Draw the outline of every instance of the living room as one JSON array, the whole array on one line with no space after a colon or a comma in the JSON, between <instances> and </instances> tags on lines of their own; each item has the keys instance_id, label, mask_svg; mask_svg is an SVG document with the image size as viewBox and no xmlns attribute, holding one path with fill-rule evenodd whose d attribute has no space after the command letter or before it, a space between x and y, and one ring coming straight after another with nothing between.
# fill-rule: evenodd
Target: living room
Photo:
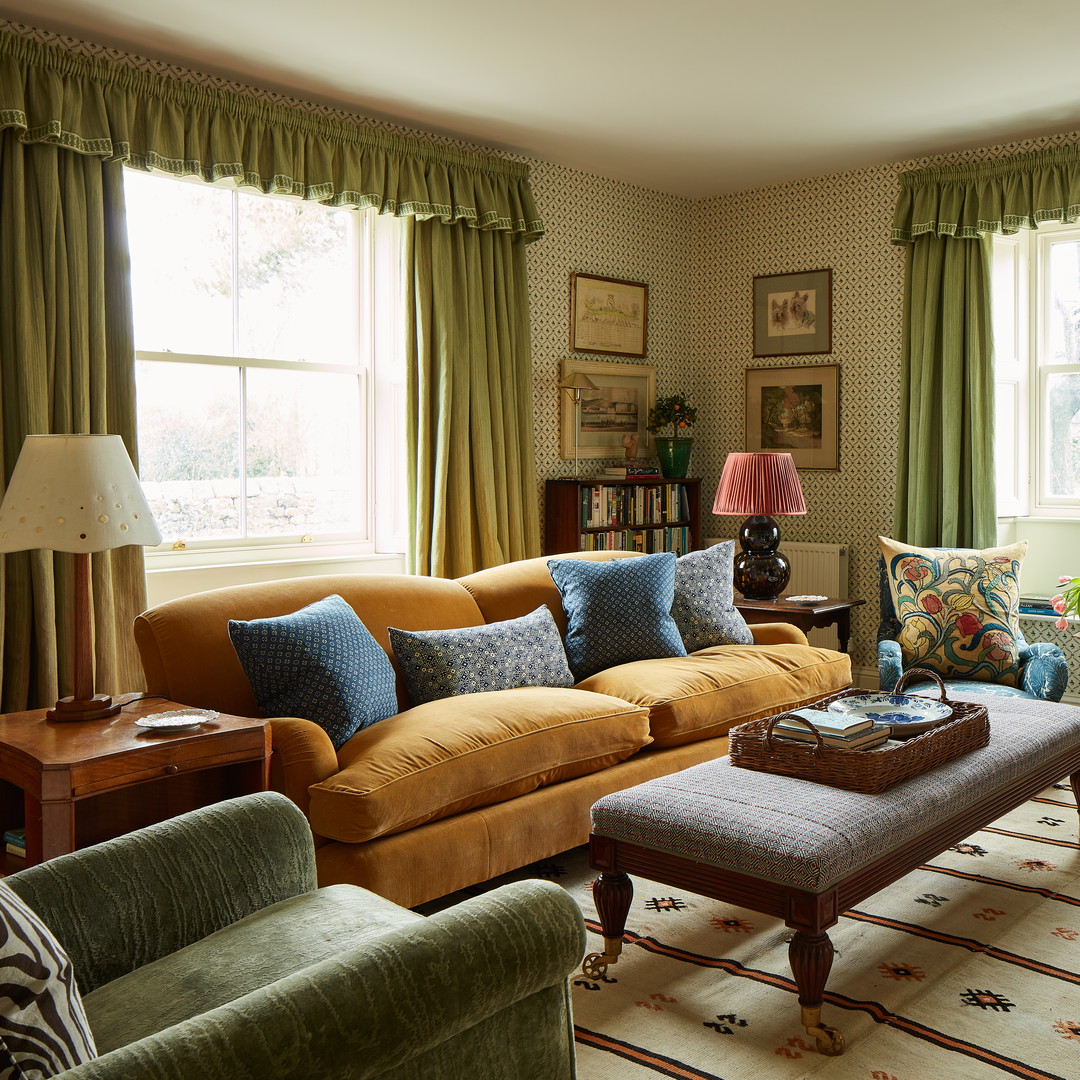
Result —
<instances>
[{"instance_id":1,"label":"living room","mask_svg":"<svg viewBox=\"0 0 1080 1080\"><path fill-rule=\"evenodd\" d=\"M845 544L849 552L848 596L866 601L852 613L851 662L855 686L873 687L877 681L878 535L892 535L901 407L901 370L905 250L889 240L901 172L929 165L1004 160L1015 155L1080 144L1074 121L991 144L958 143L950 150L869 163L703 196L680 194L523 154L545 235L527 247L537 498L545 481L573 470L573 461L561 450L562 364L569 358L570 274L576 272L649 283L648 353L641 362L656 366L657 393L687 392L698 411L691 473L702 480L704 537L733 537L741 520L708 513L728 453L744 448L744 383L746 370L763 364L753 356L752 303L754 277L830 268L833 285L831 353L823 357L794 356L793 363L828 362L840 365L839 468L800 474L809 513L783 519L783 536L790 541ZM1048 596L1060 574L1071 573L1069 532L1077 521L1073 518L1056 538L1041 523L1028 558L1038 571L1026 590ZM1028 639L1057 643L1071 662L1067 700L1080 700L1080 645L1070 631L1055 629L1052 617L1023 620ZM189 572L176 576L151 560L148 587L149 603L223 582L221 569L202 579ZM376 559L337 558L332 570L404 570L404 560L391 552ZM1001 521L1001 541L1028 537L1021 522ZM229 583L264 578L266 570L227 569ZM582 461L584 474L618 461L614 458ZM299 562L274 574L308 573L312 569ZM449 140L456 149L475 150L477 141ZM59 22L37 28L46 35L69 28Z\"/></svg>"}]
</instances>

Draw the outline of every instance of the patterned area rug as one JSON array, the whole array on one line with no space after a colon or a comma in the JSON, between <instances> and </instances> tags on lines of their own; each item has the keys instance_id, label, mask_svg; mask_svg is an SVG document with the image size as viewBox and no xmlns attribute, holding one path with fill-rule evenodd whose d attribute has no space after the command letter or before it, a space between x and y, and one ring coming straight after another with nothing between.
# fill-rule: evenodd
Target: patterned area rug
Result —
<instances>
[{"instance_id":1,"label":"patterned area rug","mask_svg":"<svg viewBox=\"0 0 1080 1080\"><path fill-rule=\"evenodd\" d=\"M830 931L837 953L827 987L822 1020L842 1030L848 1047L842 1057L823 1057L803 1030L787 956L788 930L776 919L637 878L622 958L599 981L577 974L572 978L580 1080L750 1080L825 1077L848 1080L997 1080L1009 1076L1038 1080L1080 1080L1080 853L1077 812L1066 782L1045 792L843 915ZM565 886L581 905L589 928L589 951L602 949L584 848L515 875L549 877Z\"/></svg>"}]
</instances>

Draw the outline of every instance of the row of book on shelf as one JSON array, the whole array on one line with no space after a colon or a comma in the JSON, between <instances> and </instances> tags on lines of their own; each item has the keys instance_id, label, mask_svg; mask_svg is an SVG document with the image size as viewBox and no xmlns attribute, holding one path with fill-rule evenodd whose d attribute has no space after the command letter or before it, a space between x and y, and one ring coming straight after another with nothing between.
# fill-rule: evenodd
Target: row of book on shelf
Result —
<instances>
[{"instance_id":1,"label":"row of book on shelf","mask_svg":"<svg viewBox=\"0 0 1080 1080\"><path fill-rule=\"evenodd\" d=\"M6 850L9 854L15 855L21 858L25 858L26 850L26 846L25 827L6 830L4 834L4 839Z\"/></svg>"},{"instance_id":2,"label":"row of book on shelf","mask_svg":"<svg viewBox=\"0 0 1080 1080\"><path fill-rule=\"evenodd\" d=\"M621 550L651 553L671 551L679 555L686 554L691 548L690 526L673 526L675 527L632 530L631 529L583 533L579 537L579 548L583 551L596 551Z\"/></svg>"},{"instance_id":3,"label":"row of book on shelf","mask_svg":"<svg viewBox=\"0 0 1080 1080\"><path fill-rule=\"evenodd\" d=\"M597 485L581 489L581 523L584 528L661 524L689 519L689 501L685 486L681 484L653 485Z\"/></svg>"},{"instance_id":4,"label":"row of book on shelf","mask_svg":"<svg viewBox=\"0 0 1080 1080\"><path fill-rule=\"evenodd\" d=\"M817 737L809 725L816 729L824 746L845 749L872 749L885 743L890 739L891 729L888 725L881 725L868 718L844 716L810 708L796 710L777 721L773 727L773 735L791 741L817 744Z\"/></svg>"}]
</instances>

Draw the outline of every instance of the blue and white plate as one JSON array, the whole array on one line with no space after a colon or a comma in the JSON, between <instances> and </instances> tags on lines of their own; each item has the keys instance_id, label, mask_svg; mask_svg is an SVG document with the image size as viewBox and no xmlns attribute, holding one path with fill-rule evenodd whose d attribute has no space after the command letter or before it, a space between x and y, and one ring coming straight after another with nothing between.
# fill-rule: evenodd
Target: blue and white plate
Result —
<instances>
[{"instance_id":1,"label":"blue and white plate","mask_svg":"<svg viewBox=\"0 0 1080 1080\"><path fill-rule=\"evenodd\" d=\"M876 723L890 725L895 735L914 734L930 729L952 715L952 709L945 703L910 695L881 693L849 696L830 703L827 710L848 716L855 716L872 720Z\"/></svg>"}]
</instances>

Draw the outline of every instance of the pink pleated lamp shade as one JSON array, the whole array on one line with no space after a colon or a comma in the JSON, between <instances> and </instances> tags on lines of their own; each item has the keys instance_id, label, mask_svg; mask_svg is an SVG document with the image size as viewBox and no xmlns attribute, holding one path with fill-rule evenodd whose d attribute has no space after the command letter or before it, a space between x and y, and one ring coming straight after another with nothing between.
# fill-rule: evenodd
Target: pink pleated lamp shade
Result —
<instances>
[{"instance_id":1,"label":"pink pleated lamp shade","mask_svg":"<svg viewBox=\"0 0 1080 1080\"><path fill-rule=\"evenodd\" d=\"M796 468L791 453L777 452L749 452L745 453L730 453L726 459L712 511L717 515L750 515L769 516L806 514L807 509Z\"/></svg>"}]
</instances>

